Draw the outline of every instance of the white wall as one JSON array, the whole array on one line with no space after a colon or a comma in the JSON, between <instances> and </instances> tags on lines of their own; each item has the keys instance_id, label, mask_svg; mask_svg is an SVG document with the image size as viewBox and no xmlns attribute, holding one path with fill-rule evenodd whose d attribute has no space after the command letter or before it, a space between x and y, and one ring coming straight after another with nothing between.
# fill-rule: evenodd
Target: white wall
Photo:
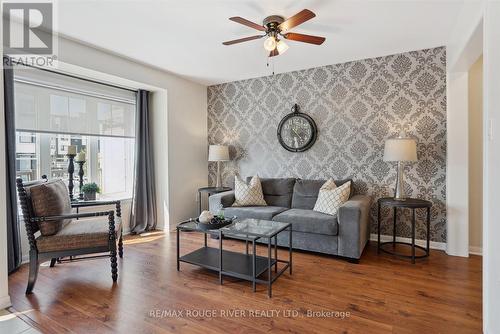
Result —
<instances>
[{"instance_id":1,"label":"white wall","mask_svg":"<svg viewBox=\"0 0 500 334\"><path fill-rule=\"evenodd\" d=\"M483 326L484 332L489 334L500 333L500 243L498 239L500 235L500 197L499 193L500 185L500 63L500 1L490 1L487 5L484 21L484 53L483 57L484 71L484 80L483 84L485 96L484 103L484 171L483 196L484 200L483 223Z\"/></svg>"},{"instance_id":2,"label":"white wall","mask_svg":"<svg viewBox=\"0 0 500 334\"><path fill-rule=\"evenodd\" d=\"M500 59L500 1L471 1L465 3L464 14L459 20L455 35L458 36L448 49L449 72L459 77L459 73L467 71L483 52L483 90L484 94L483 109L483 240L483 333L493 334L500 333L500 318L498 314L500 307L500 244L497 239L500 234L500 207L499 203L500 175ZM455 225L456 221L448 219L448 229L460 236L456 239L448 240L449 245L461 252L466 245L462 236L469 232L459 225ZM456 150L462 140L448 141L449 149ZM465 179L457 178L448 184L462 183ZM458 90L448 94L448 99L453 99ZM448 122L449 126L463 126L463 121L453 125ZM453 192L457 188L448 188L447 193ZM459 85L459 92L464 87ZM457 239L463 242L454 243ZM460 201L465 199L464 193ZM453 85L447 88L454 89ZM462 101L459 96L457 101Z\"/></svg>"},{"instance_id":3,"label":"white wall","mask_svg":"<svg viewBox=\"0 0 500 334\"><path fill-rule=\"evenodd\" d=\"M462 256L469 256L468 241L469 234L468 215L468 122L468 72L448 72L447 77L447 172L446 179L447 183L446 187L447 221L447 238L446 251L449 255ZM461 183L456 181L461 179Z\"/></svg>"},{"instance_id":4,"label":"white wall","mask_svg":"<svg viewBox=\"0 0 500 334\"><path fill-rule=\"evenodd\" d=\"M469 256L469 200L468 177L469 170L468 157L468 71L470 67L482 53L482 23L483 5L482 1L468 1L464 5L447 47L447 190L447 242L446 251L449 255L462 256Z\"/></svg>"}]
</instances>

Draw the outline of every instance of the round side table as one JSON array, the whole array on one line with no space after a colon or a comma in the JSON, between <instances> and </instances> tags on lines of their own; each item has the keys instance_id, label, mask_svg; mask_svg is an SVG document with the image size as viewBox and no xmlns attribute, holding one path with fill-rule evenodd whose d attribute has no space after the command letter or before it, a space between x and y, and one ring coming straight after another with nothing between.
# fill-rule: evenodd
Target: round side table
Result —
<instances>
[{"instance_id":1,"label":"round side table","mask_svg":"<svg viewBox=\"0 0 500 334\"><path fill-rule=\"evenodd\" d=\"M397 200L393 198L380 198L378 201L378 243L377 252L382 251L389 254L405 258L410 258L414 264L415 263L415 259L428 257L430 253L430 211L433 204L429 201L412 198L408 198L404 200ZM412 209L412 233L411 237L412 243L397 241L396 240L397 208L407 208ZM380 239L381 209L382 206L393 207L393 240L391 241L381 243ZM416 220L415 209L427 209L427 243L425 248L415 244ZM407 245L411 246L411 255L400 254L394 251L390 251L381 247L386 244L391 244L394 246L397 244ZM426 251L424 255L416 255L415 252L416 248Z\"/></svg>"}]
</instances>

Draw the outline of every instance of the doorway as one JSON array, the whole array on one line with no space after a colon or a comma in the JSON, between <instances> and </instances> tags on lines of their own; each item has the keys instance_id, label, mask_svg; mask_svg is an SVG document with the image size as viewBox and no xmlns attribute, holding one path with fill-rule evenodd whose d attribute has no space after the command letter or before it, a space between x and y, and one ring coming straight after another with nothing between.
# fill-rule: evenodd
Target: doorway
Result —
<instances>
[{"instance_id":1,"label":"doorway","mask_svg":"<svg viewBox=\"0 0 500 334\"><path fill-rule=\"evenodd\" d=\"M483 208L483 59L482 55L472 65L469 70L468 75L468 133L469 169L468 171L469 193L469 254L482 255Z\"/></svg>"}]
</instances>

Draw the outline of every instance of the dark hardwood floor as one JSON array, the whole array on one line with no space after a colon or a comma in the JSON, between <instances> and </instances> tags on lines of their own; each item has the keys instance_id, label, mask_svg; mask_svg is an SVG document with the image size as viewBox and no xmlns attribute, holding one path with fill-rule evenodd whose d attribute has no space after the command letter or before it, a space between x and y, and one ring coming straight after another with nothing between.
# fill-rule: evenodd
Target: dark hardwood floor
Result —
<instances>
[{"instance_id":1,"label":"dark hardwood floor","mask_svg":"<svg viewBox=\"0 0 500 334\"><path fill-rule=\"evenodd\" d=\"M377 255L375 242L367 247L359 264L353 264L332 257L303 252L295 252L293 276L286 273L273 284L273 298L268 299L266 287L258 284L256 293L252 293L251 283L229 278L220 287L217 274L183 263L180 272L176 272L176 253L175 234L157 232L146 236L126 237L124 258L118 261L119 275L117 284L112 284L109 259L99 259L60 264L51 269L46 263L40 270L33 295L25 296L28 270L26 265L9 277L9 288L14 310L24 320L42 332L53 333L255 333L267 332L310 333L480 333L482 324L481 257L472 256L468 259L448 256L439 251L432 251L430 258L418 261L414 266L407 261L383 254ZM199 234L183 234L183 252L193 250L203 243ZM236 241L224 241L230 248L244 251L244 243ZM288 256L285 250L279 250L282 257ZM259 248L259 253L264 254L268 249ZM314 317L310 312L319 312Z\"/></svg>"}]
</instances>

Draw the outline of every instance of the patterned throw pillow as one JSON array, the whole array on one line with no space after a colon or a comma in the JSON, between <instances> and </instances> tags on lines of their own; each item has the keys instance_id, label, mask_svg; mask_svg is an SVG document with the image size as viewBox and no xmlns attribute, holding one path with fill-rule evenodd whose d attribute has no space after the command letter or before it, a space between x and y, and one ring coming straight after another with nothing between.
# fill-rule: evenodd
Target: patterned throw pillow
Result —
<instances>
[{"instance_id":1,"label":"patterned throw pillow","mask_svg":"<svg viewBox=\"0 0 500 334\"><path fill-rule=\"evenodd\" d=\"M67 188L63 181L58 179L34 186L29 189L34 215L38 217L45 216L51 216L69 214L71 213L71 204ZM71 219L66 220L38 222L40 233L44 236L48 236L56 234L63 226L71 221Z\"/></svg>"},{"instance_id":2,"label":"patterned throw pillow","mask_svg":"<svg viewBox=\"0 0 500 334\"><path fill-rule=\"evenodd\" d=\"M235 197L235 201L232 206L268 206L264 199L261 183L258 176L253 176L249 184L247 184L237 176L235 176L235 185L234 189Z\"/></svg>"},{"instance_id":3,"label":"patterned throw pillow","mask_svg":"<svg viewBox=\"0 0 500 334\"><path fill-rule=\"evenodd\" d=\"M349 198L350 193L351 181L345 183L339 187L337 187L332 179L329 179L320 189L317 200L314 207L314 211L320 212L331 215L336 215L340 206L342 206Z\"/></svg>"}]
</instances>

